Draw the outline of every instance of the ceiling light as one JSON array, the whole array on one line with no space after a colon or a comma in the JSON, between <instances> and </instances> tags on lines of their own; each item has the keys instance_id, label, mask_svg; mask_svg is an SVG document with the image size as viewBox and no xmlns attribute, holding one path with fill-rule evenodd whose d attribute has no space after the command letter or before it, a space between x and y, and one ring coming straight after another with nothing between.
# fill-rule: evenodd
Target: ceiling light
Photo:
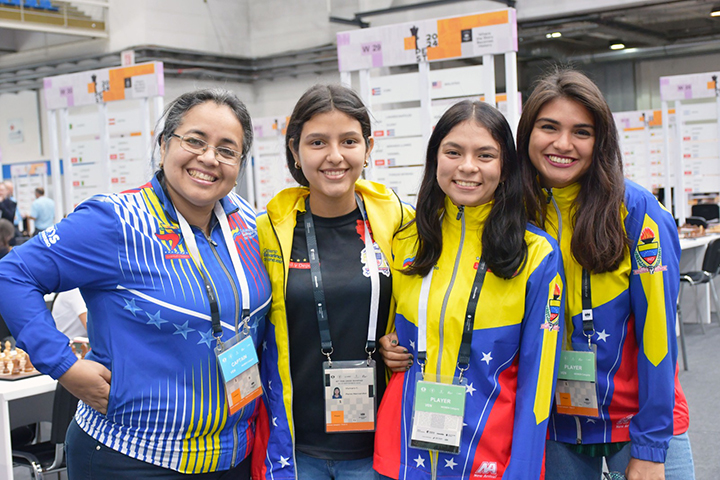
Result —
<instances>
[{"instance_id":1,"label":"ceiling light","mask_svg":"<svg viewBox=\"0 0 720 480\"><path fill-rule=\"evenodd\" d=\"M546 34L546 38L550 39L551 38L558 38L562 36L562 33L560 32L551 32L553 33L548 33Z\"/></svg>"},{"instance_id":2,"label":"ceiling light","mask_svg":"<svg viewBox=\"0 0 720 480\"><path fill-rule=\"evenodd\" d=\"M621 50L625 48L625 44L620 40L616 39L617 40L611 40L609 44L609 48L612 50Z\"/></svg>"},{"instance_id":3,"label":"ceiling light","mask_svg":"<svg viewBox=\"0 0 720 480\"><path fill-rule=\"evenodd\" d=\"M712 7L710 14L713 17L720 17L720 4L717 4Z\"/></svg>"}]
</instances>

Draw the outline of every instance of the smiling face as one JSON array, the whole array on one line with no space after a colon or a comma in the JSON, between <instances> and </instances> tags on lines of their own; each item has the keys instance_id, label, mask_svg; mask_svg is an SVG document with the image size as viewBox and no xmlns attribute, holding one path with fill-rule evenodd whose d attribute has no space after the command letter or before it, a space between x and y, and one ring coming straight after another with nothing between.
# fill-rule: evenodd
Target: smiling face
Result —
<instances>
[{"instance_id":1,"label":"smiling face","mask_svg":"<svg viewBox=\"0 0 720 480\"><path fill-rule=\"evenodd\" d=\"M182 148L180 139L175 136L161 143L161 155L168 193L175 207L191 224L205 229L209 223L214 204L229 193L233 188L241 165L229 165L218 162L215 158L215 151L209 148L201 155L189 152ZM243 137L243 127L233 112L227 105L219 105L213 102L207 102L189 109L174 133L178 135L196 137L215 147L222 146L238 151L242 151Z\"/></svg>"},{"instance_id":2,"label":"smiling face","mask_svg":"<svg viewBox=\"0 0 720 480\"><path fill-rule=\"evenodd\" d=\"M528 152L531 162L539 172L541 183L546 188L561 188L576 182L587 172L591 165L595 138L595 123L592 115L584 106L573 100L561 97L548 102L540 109L534 124L529 141Z\"/></svg>"},{"instance_id":3,"label":"smiling face","mask_svg":"<svg viewBox=\"0 0 720 480\"><path fill-rule=\"evenodd\" d=\"M300 165L303 174L308 181L310 192L310 205L314 215L331 218L349 213L355 209L354 185L360 176L372 148L373 140L369 138L369 146L366 146L359 121L337 110L317 114L304 123L297 146L294 142L290 145L295 161Z\"/></svg>"},{"instance_id":4,"label":"smiling face","mask_svg":"<svg viewBox=\"0 0 720 480\"><path fill-rule=\"evenodd\" d=\"M500 145L494 139L488 130L473 120L468 120L454 126L441 142L438 151L438 161L436 176L439 186L455 205L476 206L484 204L493 199L494 193L501 179L502 169L502 153Z\"/></svg>"}]
</instances>

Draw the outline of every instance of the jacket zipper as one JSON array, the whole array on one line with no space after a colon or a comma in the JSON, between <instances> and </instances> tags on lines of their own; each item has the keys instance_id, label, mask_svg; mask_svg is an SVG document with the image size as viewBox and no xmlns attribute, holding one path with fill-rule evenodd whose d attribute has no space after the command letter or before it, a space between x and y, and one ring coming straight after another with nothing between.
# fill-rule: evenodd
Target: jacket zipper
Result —
<instances>
[{"instance_id":1,"label":"jacket zipper","mask_svg":"<svg viewBox=\"0 0 720 480\"><path fill-rule=\"evenodd\" d=\"M548 196L547 202L552 203L556 212L558 220L558 236L557 241L558 245L560 245L562 234L562 217L559 208L555 199L552 193L552 189L546 189ZM582 431L580 418L578 416L574 416L576 427L576 444L582 444Z\"/></svg>"},{"instance_id":2,"label":"jacket zipper","mask_svg":"<svg viewBox=\"0 0 720 480\"><path fill-rule=\"evenodd\" d=\"M284 259L284 254L279 236L272 221L269 221L270 225L272 229L276 239L280 253L283 267L283 295L286 301L287 274ZM297 465L295 454L295 439L294 414L292 414L292 421L289 427L291 428L292 450L294 473L295 480L298 480ZM294 412L294 403L293 384L291 372L288 370L288 377L290 380L290 384L291 412ZM288 364L290 360L289 335L289 329L286 328L286 332L287 338L286 338L288 349ZM285 315L285 321L287 325L287 312ZM286 312L287 310L287 304L286 306Z\"/></svg>"},{"instance_id":3,"label":"jacket zipper","mask_svg":"<svg viewBox=\"0 0 720 480\"><path fill-rule=\"evenodd\" d=\"M237 332L239 321L239 314L240 308L239 295L234 280L225 266L216 250L217 243L209 236L203 233L217 261L230 282L234 296L235 302L235 329ZM233 447L231 461L231 467L235 467L237 458L238 437L237 432L237 426L244 413L244 407L240 410L240 414L232 428L233 438Z\"/></svg>"},{"instance_id":4,"label":"jacket zipper","mask_svg":"<svg viewBox=\"0 0 720 480\"><path fill-rule=\"evenodd\" d=\"M439 328L439 344L436 375L439 380L441 370L442 356L444 341L444 322L446 310L449 299L456 277L464 242L465 230L465 225L464 206L458 206L459 211L455 220L461 220L461 235L457 254L453 271L450 282L446 291L441 310Z\"/></svg>"}]
</instances>

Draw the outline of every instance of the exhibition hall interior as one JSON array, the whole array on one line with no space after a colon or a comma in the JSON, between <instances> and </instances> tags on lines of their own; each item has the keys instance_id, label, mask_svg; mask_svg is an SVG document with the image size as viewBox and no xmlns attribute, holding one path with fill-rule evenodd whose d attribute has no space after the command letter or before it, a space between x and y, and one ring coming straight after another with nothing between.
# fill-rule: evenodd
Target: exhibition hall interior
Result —
<instances>
[{"instance_id":1,"label":"exhibition hall interior","mask_svg":"<svg viewBox=\"0 0 720 480\"><path fill-rule=\"evenodd\" d=\"M161 168L166 145L155 136L164 129L163 111L177 96L200 88L230 89L245 104L252 120L253 142L243 158L234 190L259 217L279 191L298 186L284 136L297 101L314 84L341 84L354 90L367 108L371 121L372 148L362 178L385 185L407 206L418 205L428 142L444 112L461 100L480 100L497 108L517 136L521 116L539 78L560 68L579 70L597 85L610 109L616 127L624 177L651 193L675 220L679 243L661 248L644 232L633 261L647 269L631 271L627 275L669 275L664 262L678 251L680 279L672 355L677 354L677 375L687 400L695 479L720 479L720 371L718 367L720 338L720 75L720 0L699 0L0 0L0 205L12 203L14 231L7 246L0 227L0 252L22 251L25 242L55 243L53 226L94 195L120 193L146 185ZM0 479L67 478L62 444L78 400L59 388L56 379L35 369L37 362L20 348L0 315ZM92 351L92 310L80 329L67 332L68 344L79 359ZM201 141L219 159L239 153ZM54 315L60 296L50 293L43 298ZM127 351L132 357L152 356L151 352ZM605 198L585 198L589 202L605 203Z\"/></svg>"}]
</instances>

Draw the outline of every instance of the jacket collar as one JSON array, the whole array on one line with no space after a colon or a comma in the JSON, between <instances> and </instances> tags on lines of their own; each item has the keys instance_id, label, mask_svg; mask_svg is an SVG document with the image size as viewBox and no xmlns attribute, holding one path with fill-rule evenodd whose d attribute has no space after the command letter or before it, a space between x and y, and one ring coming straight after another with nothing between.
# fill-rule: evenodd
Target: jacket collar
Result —
<instances>
[{"instance_id":1,"label":"jacket collar","mask_svg":"<svg viewBox=\"0 0 720 480\"><path fill-rule=\"evenodd\" d=\"M578 196L581 186L579 182L576 182L565 187L559 188L553 188L549 190L557 203L560 209L564 210L572 206ZM548 197L548 189L542 189L546 197Z\"/></svg>"},{"instance_id":2,"label":"jacket collar","mask_svg":"<svg viewBox=\"0 0 720 480\"><path fill-rule=\"evenodd\" d=\"M463 207L463 213L465 220L466 228L480 228L485 224L495 201L491 201L481 205L473 207ZM460 221L458 218L459 209L446 195L445 200L445 221L448 221L452 225L460 225Z\"/></svg>"}]
</instances>

